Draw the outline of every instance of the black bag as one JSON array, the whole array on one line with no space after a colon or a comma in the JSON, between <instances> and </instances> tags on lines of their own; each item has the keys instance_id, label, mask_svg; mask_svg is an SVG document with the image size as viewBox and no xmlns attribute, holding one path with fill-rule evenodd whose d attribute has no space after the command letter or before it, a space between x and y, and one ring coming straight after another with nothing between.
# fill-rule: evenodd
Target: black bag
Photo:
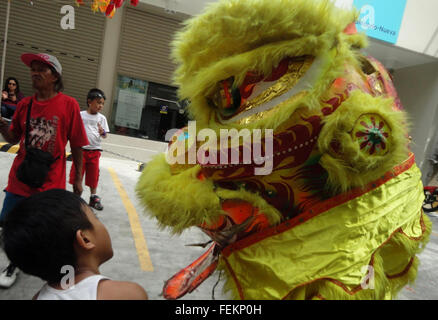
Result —
<instances>
[{"instance_id":1,"label":"black bag","mask_svg":"<svg viewBox=\"0 0 438 320\"><path fill-rule=\"evenodd\" d=\"M25 158L18 168L17 171L17 177L20 181L33 188L37 188L41 187L44 183L51 166L59 157L55 159L51 153L35 148L28 146L28 138L30 122L30 116L32 103L32 99L28 108L26 124L26 128L25 145L26 151Z\"/></svg>"}]
</instances>

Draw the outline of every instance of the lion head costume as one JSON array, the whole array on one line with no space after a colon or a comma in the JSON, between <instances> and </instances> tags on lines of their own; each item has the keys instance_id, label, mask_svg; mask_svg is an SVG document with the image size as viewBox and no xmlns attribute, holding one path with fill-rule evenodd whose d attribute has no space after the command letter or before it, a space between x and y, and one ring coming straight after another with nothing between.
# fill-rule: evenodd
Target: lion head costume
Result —
<instances>
[{"instance_id":1,"label":"lion head costume","mask_svg":"<svg viewBox=\"0 0 438 320\"><path fill-rule=\"evenodd\" d=\"M327 0L225 0L210 5L200 16L190 19L176 36L173 53L178 65L175 76L181 98L190 99L188 111L194 121L173 136L167 154L159 155L147 165L137 185L137 194L148 211L160 224L177 233L196 225L212 238L212 244L204 255L170 279L163 290L166 298L177 298L194 289L218 267L226 273L226 287L236 299L391 299L407 282L415 279L418 263L416 255L430 234L430 222L422 212L423 191L419 171L409 150L408 122L389 74L377 60L360 52L367 44L366 36L355 31L356 13L338 8Z\"/></svg>"}]
</instances>

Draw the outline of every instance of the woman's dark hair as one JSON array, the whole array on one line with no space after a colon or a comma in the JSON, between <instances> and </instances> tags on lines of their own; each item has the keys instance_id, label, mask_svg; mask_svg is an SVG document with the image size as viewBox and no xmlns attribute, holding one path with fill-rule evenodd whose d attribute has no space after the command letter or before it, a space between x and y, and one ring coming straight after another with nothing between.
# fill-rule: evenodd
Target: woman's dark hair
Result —
<instances>
[{"instance_id":1,"label":"woman's dark hair","mask_svg":"<svg viewBox=\"0 0 438 320\"><path fill-rule=\"evenodd\" d=\"M18 94L20 91L19 83L17 79L14 77L10 77L6 79L4 86L3 91L5 91L9 92L8 84L10 80L16 81L14 82L17 84L15 90L15 94Z\"/></svg>"},{"instance_id":2,"label":"woman's dark hair","mask_svg":"<svg viewBox=\"0 0 438 320\"><path fill-rule=\"evenodd\" d=\"M61 274L61 268L68 265L74 268L77 266L77 259L74 250L74 244L77 230L93 229L85 212L86 202L76 194L62 189L54 189L35 194L19 202L14 209L9 212L4 222L2 239L4 250L11 262L24 272L38 277L50 283L59 283L65 274Z\"/></svg>"},{"instance_id":3,"label":"woman's dark hair","mask_svg":"<svg viewBox=\"0 0 438 320\"><path fill-rule=\"evenodd\" d=\"M106 99L105 95L103 91L97 88L92 88L94 89L90 89L87 95L87 108L88 106L88 101L91 100L103 98L105 101Z\"/></svg>"},{"instance_id":4,"label":"woman's dark hair","mask_svg":"<svg viewBox=\"0 0 438 320\"><path fill-rule=\"evenodd\" d=\"M52 72L52 73L56 75L58 79L55 84L55 91L58 92L62 92L64 89L64 87L62 75L59 74L55 69L55 68L49 65L49 67Z\"/></svg>"}]
</instances>

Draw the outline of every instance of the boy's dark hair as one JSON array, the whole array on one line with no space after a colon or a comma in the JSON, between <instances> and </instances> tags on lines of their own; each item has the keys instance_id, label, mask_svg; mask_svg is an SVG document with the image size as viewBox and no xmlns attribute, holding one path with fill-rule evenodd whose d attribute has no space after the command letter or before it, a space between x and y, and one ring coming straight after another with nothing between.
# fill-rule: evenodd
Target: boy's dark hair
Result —
<instances>
[{"instance_id":1,"label":"boy's dark hair","mask_svg":"<svg viewBox=\"0 0 438 320\"><path fill-rule=\"evenodd\" d=\"M4 250L11 262L24 272L38 277L50 283L59 283L65 274L61 274L61 268L66 265L77 267L77 260L74 250L74 244L77 230L92 229L92 225L88 219L84 210L86 203L82 198L71 192L61 189L54 189L36 194L19 202L16 206L6 217L3 228L3 242Z\"/></svg>"},{"instance_id":2,"label":"boy's dark hair","mask_svg":"<svg viewBox=\"0 0 438 320\"><path fill-rule=\"evenodd\" d=\"M91 100L91 101L95 99L102 98L105 100L107 100L106 99L105 95L103 91L97 88L92 88L94 89L90 89L87 95L87 108L88 106L88 101Z\"/></svg>"}]
</instances>

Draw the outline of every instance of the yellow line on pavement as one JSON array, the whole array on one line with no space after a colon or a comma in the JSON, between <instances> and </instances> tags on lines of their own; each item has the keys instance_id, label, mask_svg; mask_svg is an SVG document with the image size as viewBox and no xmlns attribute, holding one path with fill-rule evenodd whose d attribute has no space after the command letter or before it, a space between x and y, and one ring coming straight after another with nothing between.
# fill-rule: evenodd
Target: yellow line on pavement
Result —
<instances>
[{"instance_id":1,"label":"yellow line on pavement","mask_svg":"<svg viewBox=\"0 0 438 320\"><path fill-rule=\"evenodd\" d=\"M139 260L142 271L154 271L153 267L149 253L147 245L143 232L138 215L135 208L130 200L117 175L114 169L108 168L114 183L119 193L128 215L133 236L134 242L136 247Z\"/></svg>"},{"instance_id":2,"label":"yellow line on pavement","mask_svg":"<svg viewBox=\"0 0 438 320\"><path fill-rule=\"evenodd\" d=\"M6 142L2 142L1 144L0 142L0 148L4 149L2 151L10 153L14 153L14 154L18 152L19 148L19 144L17 144L13 145Z\"/></svg>"},{"instance_id":3,"label":"yellow line on pavement","mask_svg":"<svg viewBox=\"0 0 438 320\"><path fill-rule=\"evenodd\" d=\"M5 143L0 143L0 148L4 148L6 150L1 150L8 153L17 154L19 150L20 146L19 144L11 145L13 144ZM66 157L68 161L70 161L72 160L70 156L71 156L71 152L66 152Z\"/></svg>"},{"instance_id":4,"label":"yellow line on pavement","mask_svg":"<svg viewBox=\"0 0 438 320\"><path fill-rule=\"evenodd\" d=\"M17 153L19 149L19 145L13 145L13 147L12 145L8 151L10 153Z\"/></svg>"}]
</instances>

